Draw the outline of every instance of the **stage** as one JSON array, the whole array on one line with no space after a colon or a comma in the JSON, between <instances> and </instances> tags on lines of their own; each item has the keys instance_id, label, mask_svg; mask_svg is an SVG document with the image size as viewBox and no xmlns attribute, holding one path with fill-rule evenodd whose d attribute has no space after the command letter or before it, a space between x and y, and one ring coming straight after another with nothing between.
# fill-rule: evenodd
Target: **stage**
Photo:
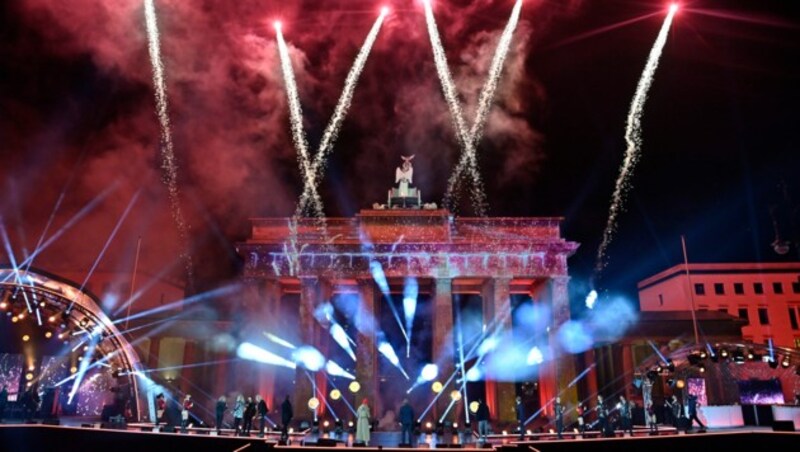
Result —
<instances>
[{"instance_id":1,"label":"stage","mask_svg":"<svg viewBox=\"0 0 800 452\"><path fill-rule=\"evenodd\" d=\"M247 438L194 433L188 434L161 433L33 424L19 425L0 425L0 442L4 450L23 451L89 450L138 451L145 450L149 452L187 450L198 452L207 451L254 451L275 449L288 451L311 450L320 451L347 448L343 443L323 446L310 444L281 446L274 439ZM552 437L539 437L535 440L516 442L510 436L505 444L494 442L482 448L475 443L463 448L440 444L434 448L445 451L450 450L475 451L490 448L506 452L514 452L596 450L635 451L721 449L793 450L800 442L800 433L790 432L776 432L766 428L739 428L701 433L683 434L637 435L629 437L570 439L557 440ZM410 450L412 449L377 445L370 447L357 447L363 451L392 450ZM429 444L423 444L416 448L430 448Z\"/></svg>"}]
</instances>

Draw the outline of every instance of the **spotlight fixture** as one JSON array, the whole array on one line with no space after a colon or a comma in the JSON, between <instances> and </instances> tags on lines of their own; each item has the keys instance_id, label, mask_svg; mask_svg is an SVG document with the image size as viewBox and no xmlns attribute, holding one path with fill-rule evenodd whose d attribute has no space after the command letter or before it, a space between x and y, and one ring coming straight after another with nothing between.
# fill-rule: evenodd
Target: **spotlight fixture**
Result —
<instances>
[{"instance_id":1,"label":"spotlight fixture","mask_svg":"<svg viewBox=\"0 0 800 452\"><path fill-rule=\"evenodd\" d=\"M787 368L790 367L790 361L788 355L786 356L784 356L783 361L782 359L781 364L783 368Z\"/></svg>"},{"instance_id":2,"label":"spotlight fixture","mask_svg":"<svg viewBox=\"0 0 800 452\"><path fill-rule=\"evenodd\" d=\"M747 359L751 360L755 359L755 355L753 350L751 348L747 353Z\"/></svg>"},{"instance_id":3,"label":"spotlight fixture","mask_svg":"<svg viewBox=\"0 0 800 452\"><path fill-rule=\"evenodd\" d=\"M726 359L729 357L729 353L728 350L723 348L724 349L721 349L719 353L722 358Z\"/></svg>"},{"instance_id":4,"label":"spotlight fixture","mask_svg":"<svg viewBox=\"0 0 800 452\"><path fill-rule=\"evenodd\" d=\"M51 323L55 322L56 319L55 316L51 316L49 317L48 318L48 322Z\"/></svg>"},{"instance_id":5,"label":"spotlight fixture","mask_svg":"<svg viewBox=\"0 0 800 452\"><path fill-rule=\"evenodd\" d=\"M22 336L22 340L25 342L28 342L30 340L30 336L27 334L26 334Z\"/></svg>"},{"instance_id":6,"label":"spotlight fixture","mask_svg":"<svg viewBox=\"0 0 800 452\"><path fill-rule=\"evenodd\" d=\"M655 368L656 373L660 374L663 370L663 367L660 363L658 366L657 364L656 370Z\"/></svg>"},{"instance_id":7,"label":"spotlight fixture","mask_svg":"<svg viewBox=\"0 0 800 452\"><path fill-rule=\"evenodd\" d=\"M701 373L705 373L706 370L704 365L700 365L698 368L699 372Z\"/></svg>"},{"instance_id":8,"label":"spotlight fixture","mask_svg":"<svg viewBox=\"0 0 800 452\"><path fill-rule=\"evenodd\" d=\"M0 301L0 309L4 310L8 308L8 303L6 301L2 301L1 303Z\"/></svg>"},{"instance_id":9,"label":"spotlight fixture","mask_svg":"<svg viewBox=\"0 0 800 452\"><path fill-rule=\"evenodd\" d=\"M46 331L45 333L45 337L49 339L50 338L52 337L53 333L50 331Z\"/></svg>"},{"instance_id":10,"label":"spotlight fixture","mask_svg":"<svg viewBox=\"0 0 800 452\"><path fill-rule=\"evenodd\" d=\"M708 355L706 351L707 350L701 350L699 353L700 360L701 359L706 359Z\"/></svg>"},{"instance_id":11,"label":"spotlight fixture","mask_svg":"<svg viewBox=\"0 0 800 452\"><path fill-rule=\"evenodd\" d=\"M667 368L669 372L674 372L676 368L676 367L673 361L670 358L667 363Z\"/></svg>"},{"instance_id":12,"label":"spotlight fixture","mask_svg":"<svg viewBox=\"0 0 800 452\"><path fill-rule=\"evenodd\" d=\"M774 358L769 358L767 361L768 364L770 368L775 369L778 367L778 361Z\"/></svg>"}]
</instances>

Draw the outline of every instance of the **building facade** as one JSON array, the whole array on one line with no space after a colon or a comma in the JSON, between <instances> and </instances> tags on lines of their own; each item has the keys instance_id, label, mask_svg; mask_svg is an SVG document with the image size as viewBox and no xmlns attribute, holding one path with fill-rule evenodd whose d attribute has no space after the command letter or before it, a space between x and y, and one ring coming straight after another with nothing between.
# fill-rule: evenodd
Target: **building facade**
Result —
<instances>
[{"instance_id":1,"label":"building facade","mask_svg":"<svg viewBox=\"0 0 800 452\"><path fill-rule=\"evenodd\" d=\"M738 317L745 322L740 331L744 341L790 348L800 349L800 263L745 263L713 264L689 264L688 268L682 264L672 267L638 283L640 307L643 312L686 311L718 311Z\"/></svg>"}]
</instances>

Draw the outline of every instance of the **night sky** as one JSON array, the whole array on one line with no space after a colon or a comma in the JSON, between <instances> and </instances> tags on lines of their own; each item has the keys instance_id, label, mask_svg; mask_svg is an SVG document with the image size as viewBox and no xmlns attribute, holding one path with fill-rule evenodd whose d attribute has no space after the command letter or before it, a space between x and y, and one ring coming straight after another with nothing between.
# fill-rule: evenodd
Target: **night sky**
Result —
<instances>
[{"instance_id":1,"label":"night sky","mask_svg":"<svg viewBox=\"0 0 800 452\"><path fill-rule=\"evenodd\" d=\"M635 282L682 261L680 234L686 235L690 260L699 262L776 261L797 260L796 248L782 256L773 252L772 206L785 239L800 236L796 205L800 205L798 117L800 98L800 17L788 0L712 0L681 3L647 102L643 124L643 152L605 270L596 281L598 289L635 296ZM155 275L165 269L179 276L179 241L160 174L159 137L141 1L23 0L0 3L0 212L17 258L33 249L62 193L48 236L56 232L97 195L107 195L37 259L33 266L53 271L90 268L133 195L139 197L100 263L102 269L127 272L132 269L137 237L142 236L142 270ZM234 277L239 264L232 245L247 236L250 217L291 215L302 185L289 133L289 120L272 23L279 18L292 53L310 142L315 149L354 58L382 3L374 1L157 0L183 209L189 220L199 291ZM525 3L484 139L478 151L492 216L564 216L563 235L582 245L570 262L575 294L585 292L607 217L610 198L625 148L624 129L630 100L669 4L658 0L529 0ZM413 0L386 1L392 9L365 68L320 189L328 216L348 216L383 200L402 154L415 154L415 179L426 201L441 202L447 178L459 152L434 66L420 2ZM470 112L482 83L496 43L515 1L438 1L433 8L456 82ZM471 214L465 197L460 214Z\"/></svg>"}]
</instances>

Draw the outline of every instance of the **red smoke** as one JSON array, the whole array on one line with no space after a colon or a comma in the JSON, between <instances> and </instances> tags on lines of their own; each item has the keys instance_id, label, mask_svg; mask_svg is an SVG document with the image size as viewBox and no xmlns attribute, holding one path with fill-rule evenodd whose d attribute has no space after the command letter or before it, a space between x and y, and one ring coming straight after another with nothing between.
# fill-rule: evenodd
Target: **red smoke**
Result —
<instances>
[{"instance_id":1,"label":"red smoke","mask_svg":"<svg viewBox=\"0 0 800 452\"><path fill-rule=\"evenodd\" d=\"M69 186L51 232L66 222L79 208L111 184L119 184L111 196L33 264L53 269L88 268L134 192L142 190L141 198L100 267L130 272L137 235L143 235L143 269L155 273L178 258L177 233L169 213L165 187L160 183L157 123L141 1L29 0L9 8L16 25L0 48L21 79L22 91L3 95L0 106L10 119L0 127L8 160L0 169L7 186L2 208L3 221L13 238L16 255L32 249L63 187ZM288 117L272 23L279 19L293 58L311 149L315 150L359 47L379 11L381 3L370 1L156 0L182 200L190 224L199 277L209 279L232 274L231 242L245 238L250 216L289 216L302 189L289 131ZM417 181L427 201L439 202L459 151L433 64L422 8L413 0L387 2L390 12L368 61L321 187L327 215L347 215L382 200L401 154L416 154ZM532 113L543 109L544 91L526 67L536 37L553 16L573 12L577 1L549 5L538 1L526 1L479 154L491 202L493 191L535 176L541 156L542 136L531 126ZM438 1L433 4L449 63L465 103L469 123L499 37L515 1Z\"/></svg>"}]
</instances>

